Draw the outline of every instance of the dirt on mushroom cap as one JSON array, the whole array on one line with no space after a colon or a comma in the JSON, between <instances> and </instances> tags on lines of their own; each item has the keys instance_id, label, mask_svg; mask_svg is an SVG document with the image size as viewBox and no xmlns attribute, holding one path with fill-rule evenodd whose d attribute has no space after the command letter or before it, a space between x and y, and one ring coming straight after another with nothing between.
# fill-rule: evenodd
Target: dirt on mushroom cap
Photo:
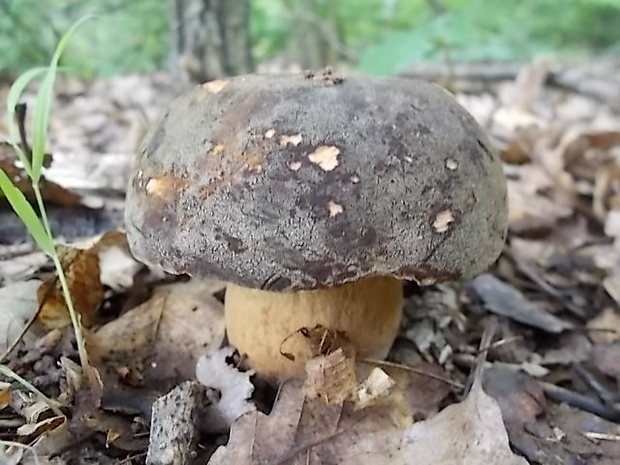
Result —
<instances>
[{"instance_id":1,"label":"dirt on mushroom cap","mask_svg":"<svg viewBox=\"0 0 620 465\"><path fill-rule=\"evenodd\" d=\"M138 258L175 273L217 277L243 286L273 290L299 290L354 281L373 274L391 275L429 284L437 281L469 278L485 270L499 256L506 232L506 187L501 165L484 133L471 116L439 87L414 80L352 77L334 83L297 75L283 76L248 75L230 79L224 84L200 86L176 100L149 134L137 159L127 199L126 224L131 248Z\"/></svg>"}]
</instances>

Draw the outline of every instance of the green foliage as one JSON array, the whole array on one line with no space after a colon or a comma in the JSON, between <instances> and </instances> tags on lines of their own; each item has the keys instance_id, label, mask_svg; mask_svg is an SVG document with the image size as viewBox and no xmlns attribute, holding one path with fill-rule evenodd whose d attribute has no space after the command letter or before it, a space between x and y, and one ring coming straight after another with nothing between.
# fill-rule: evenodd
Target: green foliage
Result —
<instances>
[{"instance_id":1,"label":"green foliage","mask_svg":"<svg viewBox=\"0 0 620 465\"><path fill-rule=\"evenodd\" d=\"M534 55L552 53L570 54L595 52L620 43L620 0L522 0L518 2L497 2L489 0L454 0L444 2L448 12L428 17L409 28L388 33L378 42L363 53L358 66L366 72L384 74L395 73L420 60L503 60L526 59Z\"/></svg>"},{"instance_id":2,"label":"green foliage","mask_svg":"<svg viewBox=\"0 0 620 465\"><path fill-rule=\"evenodd\" d=\"M0 0L0 72L21 72L48 59L62 35L59 31L66 31L80 18L88 14L95 14L99 20L90 24L88 35L75 42L63 59L63 64L74 74L85 76L97 75L105 76L123 72L147 71L162 67L167 53L168 30L166 1L136 0L103 0L95 2L87 0Z\"/></svg>"},{"instance_id":3,"label":"green foliage","mask_svg":"<svg viewBox=\"0 0 620 465\"><path fill-rule=\"evenodd\" d=\"M268 59L300 46L293 40L300 26L309 24L321 35L326 24L337 35L339 59L357 65L363 71L383 74L396 72L418 60L475 59L524 59L540 53L577 54L607 52L612 53L620 51L620 0L530 0L508 1L484 0L249 0L251 4L250 24L257 61ZM22 71L41 62L50 55L61 34L79 17L87 13L95 13L100 19L89 28L89 34L76 43L62 61L74 74L100 76L164 68L169 48L168 8L171 0L97 0L0 0L0 73Z\"/></svg>"}]
</instances>

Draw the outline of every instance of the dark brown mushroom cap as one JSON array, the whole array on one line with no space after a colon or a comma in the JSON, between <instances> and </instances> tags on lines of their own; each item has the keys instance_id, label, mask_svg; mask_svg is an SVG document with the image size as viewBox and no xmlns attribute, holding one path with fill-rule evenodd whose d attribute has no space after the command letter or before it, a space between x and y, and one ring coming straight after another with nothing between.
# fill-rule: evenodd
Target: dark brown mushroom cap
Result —
<instances>
[{"instance_id":1,"label":"dark brown mushroom cap","mask_svg":"<svg viewBox=\"0 0 620 465\"><path fill-rule=\"evenodd\" d=\"M507 227L506 186L501 164L479 125L448 93L435 85L403 79L356 77L338 79L328 74L317 76L307 74L287 76L248 75L204 84L176 100L149 134L137 159L126 202L126 227L131 248L137 258L172 273L214 277L248 287L276 290L295 290L337 285L377 274L415 280L423 284L469 278L486 270L500 254Z\"/></svg>"}]
</instances>

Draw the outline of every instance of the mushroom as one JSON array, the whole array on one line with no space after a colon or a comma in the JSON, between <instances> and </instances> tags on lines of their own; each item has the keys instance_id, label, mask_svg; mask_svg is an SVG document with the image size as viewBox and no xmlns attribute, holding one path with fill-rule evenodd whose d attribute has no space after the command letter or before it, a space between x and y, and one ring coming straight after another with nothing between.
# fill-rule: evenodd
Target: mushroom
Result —
<instances>
[{"instance_id":1,"label":"mushroom","mask_svg":"<svg viewBox=\"0 0 620 465\"><path fill-rule=\"evenodd\" d=\"M330 74L273 76L249 75L205 83L176 99L147 136L137 159L127 195L125 220L129 243L135 258L171 273L226 280L225 312L228 337L258 373L278 379L302 375L309 348L304 336L311 327L337 332L351 343L359 357L385 358L397 334L403 305L401 280L413 280L421 285L468 279L486 270L499 257L507 230L506 184L500 161L479 125L447 92L437 86L408 79L359 77L337 78Z\"/></svg>"}]
</instances>

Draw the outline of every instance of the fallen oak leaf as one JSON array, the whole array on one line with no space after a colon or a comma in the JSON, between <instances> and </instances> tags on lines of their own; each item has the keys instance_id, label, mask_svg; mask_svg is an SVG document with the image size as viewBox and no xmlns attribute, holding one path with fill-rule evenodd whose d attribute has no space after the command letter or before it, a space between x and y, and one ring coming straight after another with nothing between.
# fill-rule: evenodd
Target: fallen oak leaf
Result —
<instances>
[{"instance_id":1,"label":"fallen oak leaf","mask_svg":"<svg viewBox=\"0 0 620 465\"><path fill-rule=\"evenodd\" d=\"M478 465L482 463L509 465L526 465L526 461L511 452L498 404L483 391L480 382L476 380L466 400L448 407L431 419L416 423L405 429L394 426L392 407L384 406L355 410L353 404L328 405L320 399L305 399L298 381L289 381L283 385L271 415L267 416L260 412L251 412L239 418L232 427L228 445L218 448L209 461L209 465L247 465L260 464L333 465L403 465L411 463L422 465Z\"/></svg>"}]
</instances>

